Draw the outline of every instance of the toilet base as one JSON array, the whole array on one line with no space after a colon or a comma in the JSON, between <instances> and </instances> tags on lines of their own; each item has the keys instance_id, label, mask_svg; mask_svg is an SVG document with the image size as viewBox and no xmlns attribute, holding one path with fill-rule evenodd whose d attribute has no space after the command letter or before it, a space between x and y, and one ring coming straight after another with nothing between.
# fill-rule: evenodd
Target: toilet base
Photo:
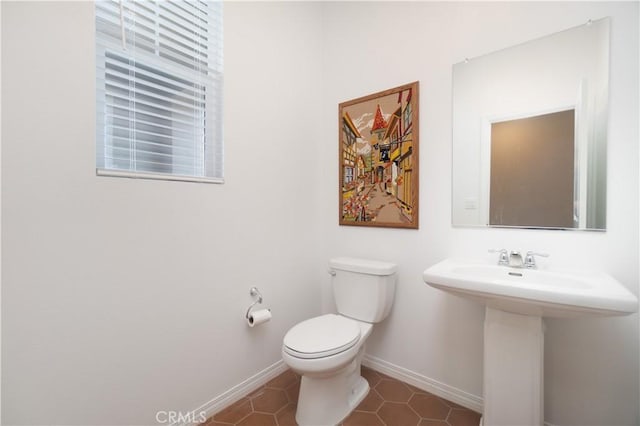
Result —
<instances>
[{"instance_id":1,"label":"toilet base","mask_svg":"<svg viewBox=\"0 0 640 426\"><path fill-rule=\"evenodd\" d=\"M329 376L302 375L296 419L299 426L337 425L346 418L365 397L369 391L369 384L360 374L359 356L342 370Z\"/></svg>"}]
</instances>

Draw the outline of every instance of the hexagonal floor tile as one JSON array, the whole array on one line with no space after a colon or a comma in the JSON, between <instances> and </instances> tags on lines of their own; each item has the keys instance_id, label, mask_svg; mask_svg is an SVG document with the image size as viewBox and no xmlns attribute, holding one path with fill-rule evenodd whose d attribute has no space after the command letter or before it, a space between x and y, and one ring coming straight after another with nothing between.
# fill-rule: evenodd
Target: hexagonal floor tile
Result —
<instances>
[{"instance_id":1,"label":"hexagonal floor tile","mask_svg":"<svg viewBox=\"0 0 640 426\"><path fill-rule=\"evenodd\" d=\"M363 400L355 409L361 411L371 412L375 413L384 401L380 396L375 389L370 389L368 394Z\"/></svg>"},{"instance_id":2,"label":"hexagonal floor tile","mask_svg":"<svg viewBox=\"0 0 640 426\"><path fill-rule=\"evenodd\" d=\"M370 392L351 415L344 420L343 426L477 426L480 418L479 414L371 369L363 367L362 373L371 385ZM286 371L240 400L211 417L202 426L296 426L295 413L301 379L299 375L291 371Z\"/></svg>"},{"instance_id":3,"label":"hexagonal floor tile","mask_svg":"<svg viewBox=\"0 0 640 426\"><path fill-rule=\"evenodd\" d=\"M346 418L342 424L342 426L385 426L380 419L376 414L370 412L354 411L351 415Z\"/></svg>"},{"instance_id":4,"label":"hexagonal floor tile","mask_svg":"<svg viewBox=\"0 0 640 426\"><path fill-rule=\"evenodd\" d=\"M198 426L229 426L229 423L223 423L213 420L213 418L208 419L205 423L202 423Z\"/></svg>"},{"instance_id":5,"label":"hexagonal floor tile","mask_svg":"<svg viewBox=\"0 0 640 426\"><path fill-rule=\"evenodd\" d=\"M472 411L465 409L452 409L452 410L447 420L451 426L477 426L479 423L481 415Z\"/></svg>"},{"instance_id":6,"label":"hexagonal floor tile","mask_svg":"<svg viewBox=\"0 0 640 426\"><path fill-rule=\"evenodd\" d=\"M446 422L447 421L439 420L422 419L418 426L448 426L450 425Z\"/></svg>"},{"instance_id":7,"label":"hexagonal floor tile","mask_svg":"<svg viewBox=\"0 0 640 426\"><path fill-rule=\"evenodd\" d=\"M447 400L443 398L438 397L443 403L453 409L469 410L467 408L453 402ZM425 393L424 391L421 392Z\"/></svg>"},{"instance_id":8,"label":"hexagonal floor tile","mask_svg":"<svg viewBox=\"0 0 640 426\"><path fill-rule=\"evenodd\" d=\"M422 418L442 420L446 420L451 408L445 404L438 398L432 395L421 393L419 393L412 396L408 403Z\"/></svg>"},{"instance_id":9,"label":"hexagonal floor tile","mask_svg":"<svg viewBox=\"0 0 640 426\"><path fill-rule=\"evenodd\" d=\"M379 394L385 401L398 402L408 402L413 393L406 385L396 380L383 379L376 385L375 389Z\"/></svg>"},{"instance_id":10,"label":"hexagonal floor tile","mask_svg":"<svg viewBox=\"0 0 640 426\"><path fill-rule=\"evenodd\" d=\"M373 370L367 367L362 366L361 369L361 376L366 379L369 384L371 388L373 388L380 382L381 378L380 374Z\"/></svg>"},{"instance_id":11,"label":"hexagonal floor tile","mask_svg":"<svg viewBox=\"0 0 640 426\"><path fill-rule=\"evenodd\" d=\"M295 403L297 403L299 395L300 387L300 381L298 380L290 385L286 390L286 393L288 397L290 402Z\"/></svg>"},{"instance_id":12,"label":"hexagonal floor tile","mask_svg":"<svg viewBox=\"0 0 640 426\"><path fill-rule=\"evenodd\" d=\"M284 390L295 382L300 380L300 376L291 370L288 370L283 373L268 382L265 387Z\"/></svg>"},{"instance_id":13,"label":"hexagonal floor tile","mask_svg":"<svg viewBox=\"0 0 640 426\"><path fill-rule=\"evenodd\" d=\"M276 421L273 414L258 413L254 412L242 420L241 422L237 423L237 426L277 426Z\"/></svg>"},{"instance_id":14,"label":"hexagonal floor tile","mask_svg":"<svg viewBox=\"0 0 640 426\"><path fill-rule=\"evenodd\" d=\"M297 426L297 421L296 423L295 416L297 407L294 403L290 403L282 409L276 414L276 419L279 426Z\"/></svg>"},{"instance_id":15,"label":"hexagonal floor tile","mask_svg":"<svg viewBox=\"0 0 640 426\"><path fill-rule=\"evenodd\" d=\"M420 420L418 416L407 404L392 402L385 402L378 411L377 414L387 425L394 426L417 426Z\"/></svg>"},{"instance_id":16,"label":"hexagonal floor tile","mask_svg":"<svg viewBox=\"0 0 640 426\"><path fill-rule=\"evenodd\" d=\"M226 423L234 423L238 422L252 412L251 404L249 399L245 397L228 407L213 416L213 420L216 421Z\"/></svg>"},{"instance_id":17,"label":"hexagonal floor tile","mask_svg":"<svg viewBox=\"0 0 640 426\"><path fill-rule=\"evenodd\" d=\"M254 411L274 414L290 402L284 390L264 388L262 392L251 398L252 406L253 404Z\"/></svg>"}]
</instances>

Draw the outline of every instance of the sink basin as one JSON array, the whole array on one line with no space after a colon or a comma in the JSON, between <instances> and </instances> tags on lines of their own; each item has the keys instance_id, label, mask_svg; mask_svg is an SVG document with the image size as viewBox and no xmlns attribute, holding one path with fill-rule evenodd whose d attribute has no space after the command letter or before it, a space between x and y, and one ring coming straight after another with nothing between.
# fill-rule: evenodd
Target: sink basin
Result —
<instances>
[{"instance_id":1,"label":"sink basin","mask_svg":"<svg viewBox=\"0 0 640 426\"><path fill-rule=\"evenodd\" d=\"M495 309L520 314L544 317L574 317L625 315L637 312L639 299L611 276L599 272L525 269L515 268L486 263L447 259L425 270L423 276L425 282L432 286L454 294L475 300Z\"/></svg>"}]
</instances>

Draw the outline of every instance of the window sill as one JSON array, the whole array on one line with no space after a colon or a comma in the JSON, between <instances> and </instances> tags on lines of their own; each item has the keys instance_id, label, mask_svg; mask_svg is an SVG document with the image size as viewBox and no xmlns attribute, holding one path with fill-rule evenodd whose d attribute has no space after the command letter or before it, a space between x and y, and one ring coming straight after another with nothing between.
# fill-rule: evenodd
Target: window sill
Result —
<instances>
[{"instance_id":1,"label":"window sill","mask_svg":"<svg viewBox=\"0 0 640 426\"><path fill-rule=\"evenodd\" d=\"M137 179L144 179L189 182L217 184L224 184L224 178L214 178L176 175L157 173L149 173L128 171L122 170L104 169L96 168L96 176L119 177Z\"/></svg>"}]
</instances>

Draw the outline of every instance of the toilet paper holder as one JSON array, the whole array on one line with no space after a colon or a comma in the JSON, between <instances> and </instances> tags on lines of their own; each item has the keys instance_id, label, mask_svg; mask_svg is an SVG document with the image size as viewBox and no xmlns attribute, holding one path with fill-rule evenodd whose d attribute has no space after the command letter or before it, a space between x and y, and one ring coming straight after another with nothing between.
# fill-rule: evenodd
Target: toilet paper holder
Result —
<instances>
[{"instance_id":1,"label":"toilet paper holder","mask_svg":"<svg viewBox=\"0 0 640 426\"><path fill-rule=\"evenodd\" d=\"M260 304L262 303L263 299L262 295L256 287L252 287L250 290L250 295L253 297L257 297L257 299L251 304L247 310L245 317L248 319L250 318L250 314L252 309L255 305Z\"/></svg>"}]
</instances>

